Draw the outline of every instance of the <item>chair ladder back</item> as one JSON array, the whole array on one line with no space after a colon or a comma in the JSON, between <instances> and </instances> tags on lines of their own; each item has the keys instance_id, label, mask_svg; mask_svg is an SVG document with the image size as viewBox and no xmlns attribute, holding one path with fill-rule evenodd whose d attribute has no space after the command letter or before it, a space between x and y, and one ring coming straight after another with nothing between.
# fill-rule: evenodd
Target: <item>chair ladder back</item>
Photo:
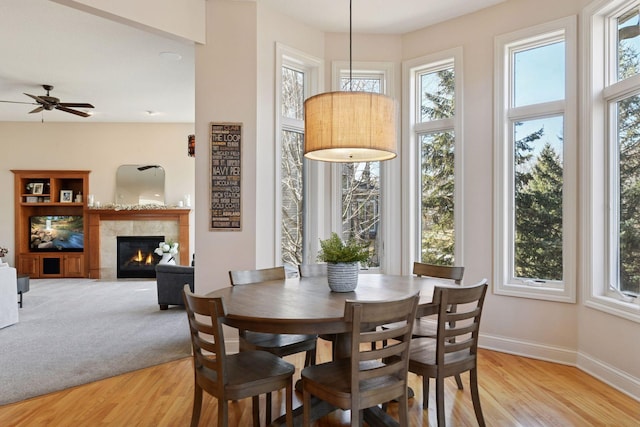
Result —
<instances>
[{"instance_id":1,"label":"chair ladder back","mask_svg":"<svg viewBox=\"0 0 640 427\"><path fill-rule=\"evenodd\" d=\"M447 266L414 262L413 269L413 273L419 277L424 276L453 280L456 284L460 285L464 274L464 266Z\"/></svg>"},{"instance_id":2,"label":"chair ladder back","mask_svg":"<svg viewBox=\"0 0 640 427\"><path fill-rule=\"evenodd\" d=\"M444 358L446 354L467 350L474 355L477 351L480 319L488 282L484 279L475 285L469 287L453 288L436 287L434 294L434 299L438 298L440 302L439 309L437 329L436 358L438 364L444 364ZM450 312L450 306L456 307L456 311Z\"/></svg>"},{"instance_id":3,"label":"chair ladder back","mask_svg":"<svg viewBox=\"0 0 640 427\"><path fill-rule=\"evenodd\" d=\"M221 298L208 298L195 295L189 290L189 285L185 285L183 291L184 301L189 323L194 361L194 370L203 367L216 371L218 375L222 377L222 384L226 384L225 347L222 323L225 316L225 309Z\"/></svg>"},{"instance_id":4,"label":"chair ladder back","mask_svg":"<svg viewBox=\"0 0 640 427\"><path fill-rule=\"evenodd\" d=\"M282 280L286 279L286 272L283 266L277 267L254 270L235 270L229 271L230 282L233 286L238 285L254 284L274 280Z\"/></svg>"},{"instance_id":5,"label":"chair ladder back","mask_svg":"<svg viewBox=\"0 0 640 427\"><path fill-rule=\"evenodd\" d=\"M377 377L392 376L406 380L409 352L409 346L420 294L416 293L407 299L377 302L367 302L348 300L345 304L345 318L351 322L351 375L352 392L355 397L359 392L359 385L361 381ZM383 340L389 340L387 347L372 346L371 343ZM391 328L383 330L377 327L389 323L393 324Z\"/></svg>"}]
</instances>

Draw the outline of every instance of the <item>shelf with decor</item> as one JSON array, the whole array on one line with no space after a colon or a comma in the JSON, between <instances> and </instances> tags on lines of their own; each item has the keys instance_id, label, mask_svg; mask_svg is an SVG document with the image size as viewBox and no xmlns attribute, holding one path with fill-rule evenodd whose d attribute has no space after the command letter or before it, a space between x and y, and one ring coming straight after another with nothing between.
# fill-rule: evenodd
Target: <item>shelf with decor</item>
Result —
<instances>
[{"instance_id":1,"label":"shelf with decor","mask_svg":"<svg viewBox=\"0 0 640 427\"><path fill-rule=\"evenodd\" d=\"M78 277L88 277L88 267L85 261L85 254L88 249L88 224L85 220L87 208L86 198L89 188L89 171L83 170L11 170L14 174L15 214L15 262L18 273L27 274L33 278Z\"/></svg>"}]
</instances>

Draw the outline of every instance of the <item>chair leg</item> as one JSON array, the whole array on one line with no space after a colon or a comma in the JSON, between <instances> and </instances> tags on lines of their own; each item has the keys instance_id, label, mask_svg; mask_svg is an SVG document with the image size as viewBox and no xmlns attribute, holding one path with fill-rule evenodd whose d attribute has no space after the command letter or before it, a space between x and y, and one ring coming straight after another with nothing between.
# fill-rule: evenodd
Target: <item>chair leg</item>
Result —
<instances>
[{"instance_id":1,"label":"chair leg","mask_svg":"<svg viewBox=\"0 0 640 427\"><path fill-rule=\"evenodd\" d=\"M260 410L259 395L257 395L252 397L252 401L253 427L259 427L260 425ZM268 421L267 424L268 426Z\"/></svg>"},{"instance_id":2,"label":"chair leg","mask_svg":"<svg viewBox=\"0 0 640 427\"><path fill-rule=\"evenodd\" d=\"M477 377L477 369L470 369L470 384L472 400L477 421L480 427L484 427L485 423L480 402L478 386Z\"/></svg>"},{"instance_id":3,"label":"chair leg","mask_svg":"<svg viewBox=\"0 0 640 427\"><path fill-rule=\"evenodd\" d=\"M458 374L455 375L455 380L457 384L457 386L459 390L463 390L464 389L463 384L461 378L462 377Z\"/></svg>"},{"instance_id":4,"label":"chair leg","mask_svg":"<svg viewBox=\"0 0 640 427\"><path fill-rule=\"evenodd\" d=\"M425 376L423 376L423 410L424 410L428 409L429 393L429 377Z\"/></svg>"},{"instance_id":5,"label":"chair leg","mask_svg":"<svg viewBox=\"0 0 640 427\"><path fill-rule=\"evenodd\" d=\"M218 399L218 426L221 427L228 427L228 401L225 399Z\"/></svg>"},{"instance_id":6,"label":"chair leg","mask_svg":"<svg viewBox=\"0 0 640 427\"><path fill-rule=\"evenodd\" d=\"M303 384L303 427L311 427L311 396L309 392L305 389Z\"/></svg>"},{"instance_id":7,"label":"chair leg","mask_svg":"<svg viewBox=\"0 0 640 427\"><path fill-rule=\"evenodd\" d=\"M408 403L408 396L406 392L398 399L398 409L400 426L403 427L409 426Z\"/></svg>"},{"instance_id":8,"label":"chair leg","mask_svg":"<svg viewBox=\"0 0 640 427\"><path fill-rule=\"evenodd\" d=\"M286 387L286 423L287 427L293 427L293 406L292 401L293 389L292 382L289 382Z\"/></svg>"},{"instance_id":9,"label":"chair leg","mask_svg":"<svg viewBox=\"0 0 640 427\"><path fill-rule=\"evenodd\" d=\"M315 350L310 350L305 353L305 362L304 366L306 367L311 366L316 364L316 350L314 349Z\"/></svg>"},{"instance_id":10,"label":"chair leg","mask_svg":"<svg viewBox=\"0 0 640 427\"><path fill-rule=\"evenodd\" d=\"M267 427L271 423L272 411L272 394L273 393L269 392L266 395L266 411L265 409L266 417L266 423Z\"/></svg>"},{"instance_id":11,"label":"chair leg","mask_svg":"<svg viewBox=\"0 0 640 427\"><path fill-rule=\"evenodd\" d=\"M363 410L354 408L351 408L351 427L361 427L363 424Z\"/></svg>"},{"instance_id":12,"label":"chair leg","mask_svg":"<svg viewBox=\"0 0 640 427\"><path fill-rule=\"evenodd\" d=\"M191 423L191 427L198 427L200 417L202 404L203 392L202 388L196 383L194 389L194 398L192 412Z\"/></svg>"},{"instance_id":13,"label":"chair leg","mask_svg":"<svg viewBox=\"0 0 640 427\"><path fill-rule=\"evenodd\" d=\"M439 376L436 380L436 407L437 421L438 427L445 427L446 424L445 419L444 402L445 398L444 391L444 378Z\"/></svg>"}]
</instances>

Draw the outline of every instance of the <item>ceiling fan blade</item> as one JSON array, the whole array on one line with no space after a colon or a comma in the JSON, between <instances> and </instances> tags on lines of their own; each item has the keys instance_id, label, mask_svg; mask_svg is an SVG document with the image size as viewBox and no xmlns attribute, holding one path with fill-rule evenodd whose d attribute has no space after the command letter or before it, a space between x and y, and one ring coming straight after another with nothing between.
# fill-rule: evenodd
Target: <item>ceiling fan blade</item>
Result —
<instances>
[{"instance_id":1,"label":"ceiling fan blade","mask_svg":"<svg viewBox=\"0 0 640 427\"><path fill-rule=\"evenodd\" d=\"M60 105L57 105L55 108L59 110L73 114L84 117L88 117L91 115L90 114L80 111L71 109Z\"/></svg>"},{"instance_id":2,"label":"ceiling fan blade","mask_svg":"<svg viewBox=\"0 0 640 427\"><path fill-rule=\"evenodd\" d=\"M32 95L27 93L23 93L26 95L32 98L38 102L38 103L42 104L46 104L48 103L47 101L43 99L38 96Z\"/></svg>"},{"instance_id":3,"label":"ceiling fan blade","mask_svg":"<svg viewBox=\"0 0 640 427\"><path fill-rule=\"evenodd\" d=\"M5 103L12 103L25 104L34 105L38 105L37 103L29 102L12 101L8 101L0 100L0 102Z\"/></svg>"},{"instance_id":4,"label":"ceiling fan blade","mask_svg":"<svg viewBox=\"0 0 640 427\"><path fill-rule=\"evenodd\" d=\"M40 106L29 112L30 113L37 113L45 109L43 108L45 107Z\"/></svg>"},{"instance_id":5,"label":"ceiling fan blade","mask_svg":"<svg viewBox=\"0 0 640 427\"><path fill-rule=\"evenodd\" d=\"M90 104L86 103L58 103L58 105L66 107L88 108L94 108L94 106Z\"/></svg>"}]
</instances>

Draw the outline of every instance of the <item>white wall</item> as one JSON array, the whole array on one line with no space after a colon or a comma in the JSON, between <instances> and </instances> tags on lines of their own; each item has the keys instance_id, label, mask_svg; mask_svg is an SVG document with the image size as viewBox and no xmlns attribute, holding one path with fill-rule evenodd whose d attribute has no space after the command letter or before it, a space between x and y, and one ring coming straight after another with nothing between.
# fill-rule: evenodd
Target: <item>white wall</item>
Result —
<instances>
[{"instance_id":1,"label":"white wall","mask_svg":"<svg viewBox=\"0 0 640 427\"><path fill-rule=\"evenodd\" d=\"M14 179L10 169L23 169L32 170L45 169L90 170L89 181L90 194L103 203L113 203L115 199L115 180L117 167L124 164L160 164L165 170L165 195L167 204L175 204L187 194L195 195L195 159L187 156L187 136L194 133L194 124L150 124L128 123L124 124L96 123L68 123L0 122L0 179L2 183L0 193L0 246L7 247L11 250L7 259L12 265L14 261ZM194 231L193 212L191 216L190 246L193 253Z\"/></svg>"},{"instance_id":2,"label":"white wall","mask_svg":"<svg viewBox=\"0 0 640 427\"><path fill-rule=\"evenodd\" d=\"M257 63L256 4L252 2L239 2L215 0L207 2L207 43L196 47L196 250L196 291L202 293L229 285L228 270L255 268L256 202L256 111ZM241 192L242 229L238 231L209 231L210 175L208 154L209 140L209 122L239 122L243 124Z\"/></svg>"}]
</instances>

